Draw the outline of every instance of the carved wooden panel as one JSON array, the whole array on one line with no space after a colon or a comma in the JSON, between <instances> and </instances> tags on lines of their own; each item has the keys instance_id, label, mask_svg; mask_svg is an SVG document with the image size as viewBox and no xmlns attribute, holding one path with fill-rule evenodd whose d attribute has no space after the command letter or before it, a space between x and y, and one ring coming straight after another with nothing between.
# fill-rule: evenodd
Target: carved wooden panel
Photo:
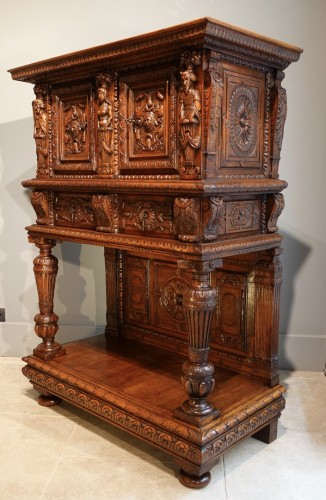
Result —
<instances>
[{"instance_id":1,"label":"carved wooden panel","mask_svg":"<svg viewBox=\"0 0 326 500\"><path fill-rule=\"evenodd\" d=\"M120 232L153 234L171 238L173 234L172 207L172 202L169 198L159 197L154 198L131 196L125 196L119 198Z\"/></svg>"},{"instance_id":2,"label":"carved wooden panel","mask_svg":"<svg viewBox=\"0 0 326 500\"><path fill-rule=\"evenodd\" d=\"M175 264L158 261L153 261L153 277L154 281L153 290L154 301L153 306L153 326L170 330L176 332L182 332L185 336L187 331L185 311L183 305L183 295L190 285L190 281L185 274L178 271Z\"/></svg>"},{"instance_id":3,"label":"carved wooden panel","mask_svg":"<svg viewBox=\"0 0 326 500\"><path fill-rule=\"evenodd\" d=\"M89 172L93 172L95 165L94 112L94 93L91 84L82 84L53 90L52 100L53 136L53 168L55 172L67 171Z\"/></svg>"},{"instance_id":4,"label":"carved wooden panel","mask_svg":"<svg viewBox=\"0 0 326 500\"><path fill-rule=\"evenodd\" d=\"M127 323L128 321L148 324L150 320L149 291L149 261L150 260L126 254L124 262L124 319Z\"/></svg>"},{"instance_id":5,"label":"carved wooden panel","mask_svg":"<svg viewBox=\"0 0 326 500\"><path fill-rule=\"evenodd\" d=\"M220 347L235 349L244 353L248 351L247 312L247 285L246 276L242 274L226 272L216 272L216 284L218 292L218 303L215 320L212 329L212 342Z\"/></svg>"},{"instance_id":6,"label":"carved wooden panel","mask_svg":"<svg viewBox=\"0 0 326 500\"><path fill-rule=\"evenodd\" d=\"M257 71L246 69L241 69L239 66L236 70L230 65L225 65L224 76L224 83L225 95L223 111L224 117L223 125L222 160L221 166L234 169L255 169L261 172L263 163L263 147L264 93L265 78L263 74Z\"/></svg>"},{"instance_id":7,"label":"carved wooden panel","mask_svg":"<svg viewBox=\"0 0 326 500\"><path fill-rule=\"evenodd\" d=\"M251 231L257 231L260 229L261 207L260 199L256 199L252 200L225 201L219 213L219 235L237 233Z\"/></svg>"},{"instance_id":8,"label":"carved wooden panel","mask_svg":"<svg viewBox=\"0 0 326 500\"><path fill-rule=\"evenodd\" d=\"M129 75L121 79L119 93L120 97L119 104L120 117L119 122L120 168L123 173L143 172L150 173L177 173L176 150L176 81L172 70L157 70L153 72Z\"/></svg>"},{"instance_id":9,"label":"carved wooden panel","mask_svg":"<svg viewBox=\"0 0 326 500\"><path fill-rule=\"evenodd\" d=\"M83 195L75 193L57 193L54 198L54 225L83 228L95 229L97 224L96 219L92 205L92 199L91 195Z\"/></svg>"}]
</instances>

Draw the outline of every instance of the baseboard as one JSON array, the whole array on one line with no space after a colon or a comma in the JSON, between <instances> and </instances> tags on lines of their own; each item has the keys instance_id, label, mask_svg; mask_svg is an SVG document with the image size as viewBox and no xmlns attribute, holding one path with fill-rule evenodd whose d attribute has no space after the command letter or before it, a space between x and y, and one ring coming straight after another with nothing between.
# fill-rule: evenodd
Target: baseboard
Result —
<instances>
[{"instance_id":1,"label":"baseboard","mask_svg":"<svg viewBox=\"0 0 326 500\"><path fill-rule=\"evenodd\" d=\"M321 371L325 368L326 356L326 336L280 335L279 344L279 368L283 370Z\"/></svg>"},{"instance_id":2,"label":"baseboard","mask_svg":"<svg viewBox=\"0 0 326 500\"><path fill-rule=\"evenodd\" d=\"M283 370L320 371L324 370L326 359L326 336L310 336L280 335L279 350L279 368ZM30 354L39 341L34 332L34 325L25 323L11 323L7 322L0 325L0 356L16 356L21 357ZM60 325L60 329L56 339L60 342L68 342L93 336L103 332L105 326L90 326Z\"/></svg>"}]
</instances>

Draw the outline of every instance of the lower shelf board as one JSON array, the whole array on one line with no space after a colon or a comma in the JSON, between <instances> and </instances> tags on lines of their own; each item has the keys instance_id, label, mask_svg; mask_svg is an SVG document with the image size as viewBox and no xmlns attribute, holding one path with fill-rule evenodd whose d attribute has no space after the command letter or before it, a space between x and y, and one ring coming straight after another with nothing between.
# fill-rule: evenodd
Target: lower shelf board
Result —
<instances>
[{"instance_id":1,"label":"lower shelf board","mask_svg":"<svg viewBox=\"0 0 326 500\"><path fill-rule=\"evenodd\" d=\"M176 353L128 339L114 339L107 341L103 334L89 339L65 344L66 354L45 362L34 356L24 357L26 364L22 371L40 393L55 395L113 424L171 454L185 472L199 477L209 471L218 461L220 455L247 437L260 431L268 426L275 428L275 424L284 406L283 387L279 385L270 389L246 376L216 367L215 375L216 387L208 399L220 410L220 417L201 427L196 427L174 416L174 411L187 398L180 381L181 369L184 358Z\"/></svg>"}]
</instances>

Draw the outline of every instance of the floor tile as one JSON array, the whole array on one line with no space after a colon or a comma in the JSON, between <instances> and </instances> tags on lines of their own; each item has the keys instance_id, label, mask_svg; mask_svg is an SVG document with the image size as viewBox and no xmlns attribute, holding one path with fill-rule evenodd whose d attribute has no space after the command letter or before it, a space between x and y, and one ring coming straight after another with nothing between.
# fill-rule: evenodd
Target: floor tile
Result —
<instances>
[{"instance_id":1,"label":"floor tile","mask_svg":"<svg viewBox=\"0 0 326 500\"><path fill-rule=\"evenodd\" d=\"M326 379L323 374L319 374L319 376L309 377L298 376L291 373L287 376L282 378L282 384L286 387L287 392L285 396L286 400L286 406L282 414L281 422L287 429L292 430L306 432L326 432L326 421L325 417L326 399Z\"/></svg>"},{"instance_id":2,"label":"floor tile","mask_svg":"<svg viewBox=\"0 0 326 500\"><path fill-rule=\"evenodd\" d=\"M223 470L222 466L215 466L211 483L204 489L199 491L188 489L181 485L175 476L175 468L170 464L156 462L149 463L139 458L137 461L124 461L116 460L113 464L111 460L70 457L64 457L60 460L54 475L44 491L44 497L48 500L84 500L105 500L111 499L128 500L143 500L147 498L152 500L183 499L199 499L206 500L214 498L221 500L226 500Z\"/></svg>"},{"instance_id":3,"label":"floor tile","mask_svg":"<svg viewBox=\"0 0 326 500\"><path fill-rule=\"evenodd\" d=\"M326 483L326 441L323 433L312 436L308 433L283 430L278 439L269 445L260 442L251 438L245 441L235 448L226 453L224 458L227 496L228 500L308 500L321 500L325 499ZM319 446L315 445L319 440Z\"/></svg>"}]
</instances>

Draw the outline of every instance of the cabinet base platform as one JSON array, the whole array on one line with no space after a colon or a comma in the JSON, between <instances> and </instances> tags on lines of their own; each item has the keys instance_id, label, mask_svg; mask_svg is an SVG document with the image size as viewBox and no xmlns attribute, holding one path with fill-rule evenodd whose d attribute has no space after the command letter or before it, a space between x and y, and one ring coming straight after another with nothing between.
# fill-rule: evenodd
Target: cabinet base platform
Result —
<instances>
[{"instance_id":1,"label":"cabinet base platform","mask_svg":"<svg viewBox=\"0 0 326 500\"><path fill-rule=\"evenodd\" d=\"M187 398L179 379L184 359L181 355L128 339L113 339L108 341L103 334L86 340L65 344L66 354L45 362L34 355L25 357L24 373L41 395L41 402L50 401L49 406L63 399L148 442L170 454L181 469L179 480L187 486L196 488L205 486L209 481L209 471L216 464L223 453L247 437L253 435L265 442L271 442L276 438L277 420L285 404L282 394L285 390L280 384L270 389L244 375L216 367L215 375L216 385L208 400L220 411L220 416L207 424L197 427L175 416L175 410Z\"/></svg>"}]
</instances>

